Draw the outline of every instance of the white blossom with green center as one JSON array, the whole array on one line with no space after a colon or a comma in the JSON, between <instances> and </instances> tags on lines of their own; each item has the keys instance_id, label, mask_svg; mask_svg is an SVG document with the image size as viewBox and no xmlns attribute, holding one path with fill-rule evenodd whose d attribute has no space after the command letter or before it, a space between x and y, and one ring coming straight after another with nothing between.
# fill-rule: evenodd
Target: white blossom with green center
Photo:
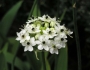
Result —
<instances>
[{"instance_id":1,"label":"white blossom with green center","mask_svg":"<svg viewBox=\"0 0 90 70\"><path fill-rule=\"evenodd\" d=\"M73 32L66 28L65 25L59 25L61 24L57 21L59 20L56 20L56 17L52 18L51 17L47 15L43 15L42 17L33 17L28 20L28 22L25 22L28 24L24 25L24 26L21 30L20 32L17 32L17 36L19 36L15 39L21 42L20 43L24 46L25 46L24 51L31 51L29 52L34 51L38 51L36 50L44 51L42 50L48 51L52 54L58 54L58 50L62 48L65 48L67 41L67 36L68 34L71 38L71 35Z\"/></svg>"}]
</instances>

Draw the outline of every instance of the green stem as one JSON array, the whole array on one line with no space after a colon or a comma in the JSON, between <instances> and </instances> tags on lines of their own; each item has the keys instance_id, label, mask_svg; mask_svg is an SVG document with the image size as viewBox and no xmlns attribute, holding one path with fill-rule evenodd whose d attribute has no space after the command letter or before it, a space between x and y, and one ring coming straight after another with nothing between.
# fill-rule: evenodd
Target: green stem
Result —
<instances>
[{"instance_id":1,"label":"green stem","mask_svg":"<svg viewBox=\"0 0 90 70\"><path fill-rule=\"evenodd\" d=\"M42 58L43 70L46 70L46 66L45 59L45 54L46 53L42 52Z\"/></svg>"},{"instance_id":2,"label":"green stem","mask_svg":"<svg viewBox=\"0 0 90 70\"><path fill-rule=\"evenodd\" d=\"M56 54L54 55L55 57L55 65L54 70L57 70L57 58L58 58Z\"/></svg>"},{"instance_id":3,"label":"green stem","mask_svg":"<svg viewBox=\"0 0 90 70\"><path fill-rule=\"evenodd\" d=\"M80 45L79 37L78 33L77 22L76 17L77 19L76 6L76 1L74 0L73 1L72 5L73 3L73 20L74 26L75 36L77 49L77 53L78 63L78 70L81 70L81 58Z\"/></svg>"},{"instance_id":4,"label":"green stem","mask_svg":"<svg viewBox=\"0 0 90 70\"><path fill-rule=\"evenodd\" d=\"M15 56L14 57L12 63L11 70L14 70L14 68Z\"/></svg>"}]
</instances>

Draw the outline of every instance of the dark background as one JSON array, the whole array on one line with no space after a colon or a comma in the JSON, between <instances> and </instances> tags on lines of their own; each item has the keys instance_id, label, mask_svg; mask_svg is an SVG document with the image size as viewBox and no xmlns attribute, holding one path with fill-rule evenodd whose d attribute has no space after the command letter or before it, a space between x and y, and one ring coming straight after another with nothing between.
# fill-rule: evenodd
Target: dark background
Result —
<instances>
[{"instance_id":1,"label":"dark background","mask_svg":"<svg viewBox=\"0 0 90 70\"><path fill-rule=\"evenodd\" d=\"M80 42L81 57L82 63L82 70L90 70L90 1L88 0L79 0L76 2L77 6L77 10L76 8L77 14L76 20L77 19L78 30ZM39 0L39 4L42 15L45 14L47 14L51 16L52 17L54 17L58 12L58 16L56 17L60 17L62 14L64 9L67 8L66 15L65 13L64 19L63 19L61 24L65 24L67 27L73 31L74 31L73 16L72 4L72 0ZM22 24L25 24L26 21L30 12L31 8L33 4L34 0L24 0L24 1L17 14L15 19L14 20L12 25L8 33L7 37L16 36L16 32L18 32L20 27L21 27ZM73 38L70 38L69 36L68 41L68 70L77 70L77 52L75 39L75 35L73 33ZM0 21L2 18L9 9L20 0L0 0ZM21 53L20 53L16 56L19 56L22 60L21 56L22 58L21 54L22 52L23 54L23 49L20 49Z\"/></svg>"}]
</instances>

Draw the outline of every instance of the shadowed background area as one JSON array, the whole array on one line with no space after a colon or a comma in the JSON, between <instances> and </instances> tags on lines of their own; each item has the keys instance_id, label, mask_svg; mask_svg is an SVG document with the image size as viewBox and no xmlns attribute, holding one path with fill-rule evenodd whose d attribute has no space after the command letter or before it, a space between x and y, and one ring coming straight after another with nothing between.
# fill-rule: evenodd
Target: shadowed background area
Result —
<instances>
[{"instance_id":1,"label":"shadowed background area","mask_svg":"<svg viewBox=\"0 0 90 70\"><path fill-rule=\"evenodd\" d=\"M88 0L84 1L86 0L78 0L77 3L77 10L76 8L77 13L77 17L76 20L77 18L78 29L80 41L81 57L82 63L81 61L82 65L82 70L90 70L90 1ZM67 8L65 15L61 23L61 24L65 24L65 26L73 31L74 31L73 17L72 6L72 0L38 0L39 4L38 2L41 12L42 16L43 14L47 14L51 16L52 17L53 17L57 15L57 17L60 17L62 14L65 8ZM15 18L11 26L7 35L7 39L9 37L16 37L16 32L19 32L20 30L21 25L25 24L26 21L30 12L32 6L34 1L32 0L24 0L24 1L21 6L17 13ZM75 38L74 34L73 33L73 38L68 37L68 70L77 70L77 52ZM0 0L0 22L2 18L9 9L19 1L20 0ZM20 46L17 52L16 56L17 56L23 61L27 60L26 59L24 52L23 54L23 49L21 45ZM9 63L8 65L9 69L11 66ZM53 64L52 66L52 70L53 70ZM17 70L18 70L16 66L15 68ZM5 25L4 27L6 27ZM8 50L10 50L9 48Z\"/></svg>"}]
</instances>

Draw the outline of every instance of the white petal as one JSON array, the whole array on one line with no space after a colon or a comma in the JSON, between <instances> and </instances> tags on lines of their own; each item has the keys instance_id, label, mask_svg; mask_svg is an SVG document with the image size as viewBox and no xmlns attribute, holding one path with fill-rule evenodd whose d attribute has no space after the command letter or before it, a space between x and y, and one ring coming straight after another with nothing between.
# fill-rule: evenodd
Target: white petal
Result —
<instances>
[{"instance_id":1,"label":"white petal","mask_svg":"<svg viewBox=\"0 0 90 70\"><path fill-rule=\"evenodd\" d=\"M23 40L20 40L20 44L21 43L25 42L25 39L21 39Z\"/></svg>"},{"instance_id":2,"label":"white petal","mask_svg":"<svg viewBox=\"0 0 90 70\"><path fill-rule=\"evenodd\" d=\"M38 48L40 50L44 49L43 48L42 45L39 45Z\"/></svg>"},{"instance_id":3,"label":"white petal","mask_svg":"<svg viewBox=\"0 0 90 70\"><path fill-rule=\"evenodd\" d=\"M63 48L65 48L66 44L63 42L61 43L60 43Z\"/></svg>"},{"instance_id":4,"label":"white petal","mask_svg":"<svg viewBox=\"0 0 90 70\"><path fill-rule=\"evenodd\" d=\"M31 46L29 46L28 49L29 51L33 51L33 47Z\"/></svg>"},{"instance_id":5,"label":"white petal","mask_svg":"<svg viewBox=\"0 0 90 70\"><path fill-rule=\"evenodd\" d=\"M54 50L54 53L58 54L58 49L56 47Z\"/></svg>"},{"instance_id":6,"label":"white petal","mask_svg":"<svg viewBox=\"0 0 90 70\"><path fill-rule=\"evenodd\" d=\"M42 43L43 37L44 36L41 36L40 35L39 39Z\"/></svg>"},{"instance_id":7,"label":"white petal","mask_svg":"<svg viewBox=\"0 0 90 70\"><path fill-rule=\"evenodd\" d=\"M16 40L20 40L19 36L18 38L17 36Z\"/></svg>"},{"instance_id":8,"label":"white petal","mask_svg":"<svg viewBox=\"0 0 90 70\"><path fill-rule=\"evenodd\" d=\"M28 47L26 47L25 46L24 51L27 51L28 49Z\"/></svg>"},{"instance_id":9,"label":"white petal","mask_svg":"<svg viewBox=\"0 0 90 70\"><path fill-rule=\"evenodd\" d=\"M63 42L67 42L67 40L65 38Z\"/></svg>"},{"instance_id":10,"label":"white petal","mask_svg":"<svg viewBox=\"0 0 90 70\"><path fill-rule=\"evenodd\" d=\"M22 46L26 46L26 43L24 42L20 44L22 44Z\"/></svg>"},{"instance_id":11,"label":"white petal","mask_svg":"<svg viewBox=\"0 0 90 70\"><path fill-rule=\"evenodd\" d=\"M41 42L37 40L36 43L36 44L40 44Z\"/></svg>"},{"instance_id":12,"label":"white petal","mask_svg":"<svg viewBox=\"0 0 90 70\"><path fill-rule=\"evenodd\" d=\"M47 31L43 30L44 35L45 34L48 34Z\"/></svg>"},{"instance_id":13,"label":"white petal","mask_svg":"<svg viewBox=\"0 0 90 70\"><path fill-rule=\"evenodd\" d=\"M32 37L30 41L33 47L34 46L36 45L34 36L33 39Z\"/></svg>"},{"instance_id":14,"label":"white petal","mask_svg":"<svg viewBox=\"0 0 90 70\"><path fill-rule=\"evenodd\" d=\"M62 47L61 44L56 44L56 47L59 49Z\"/></svg>"},{"instance_id":15,"label":"white petal","mask_svg":"<svg viewBox=\"0 0 90 70\"><path fill-rule=\"evenodd\" d=\"M47 45L45 46L42 47L47 51L49 51L49 47Z\"/></svg>"},{"instance_id":16,"label":"white petal","mask_svg":"<svg viewBox=\"0 0 90 70\"><path fill-rule=\"evenodd\" d=\"M26 36L26 40L30 40L30 36Z\"/></svg>"},{"instance_id":17,"label":"white petal","mask_svg":"<svg viewBox=\"0 0 90 70\"><path fill-rule=\"evenodd\" d=\"M51 48L50 51L51 54L54 54L54 48Z\"/></svg>"}]
</instances>

